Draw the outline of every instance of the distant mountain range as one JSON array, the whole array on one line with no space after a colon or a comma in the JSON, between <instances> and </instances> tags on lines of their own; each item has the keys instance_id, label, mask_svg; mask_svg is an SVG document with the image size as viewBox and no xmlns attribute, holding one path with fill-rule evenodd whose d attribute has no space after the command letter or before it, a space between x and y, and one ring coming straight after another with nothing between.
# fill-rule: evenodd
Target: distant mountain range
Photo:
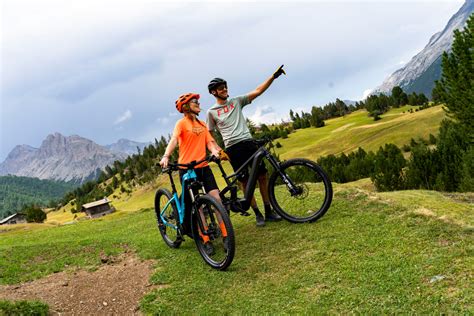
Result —
<instances>
[{"instance_id":1,"label":"distant mountain range","mask_svg":"<svg viewBox=\"0 0 474 316\"><path fill-rule=\"evenodd\" d=\"M378 87L374 90L373 94L384 93L390 93L393 86L400 86L405 92L410 93L412 92L423 93L429 97L434 86L434 81L439 79L441 75L441 67L442 55L444 51L450 52L453 39L453 33L455 29L462 29L465 25L467 20L474 10L474 0L467 0L455 15L453 15L443 30L433 35L424 49L416 55L402 68L396 71L390 76Z\"/></svg>"},{"instance_id":2,"label":"distant mountain range","mask_svg":"<svg viewBox=\"0 0 474 316\"><path fill-rule=\"evenodd\" d=\"M125 153L129 155L136 154L138 153L138 149L139 147L141 152L143 149L151 144L151 142L139 142L133 141L126 139L121 139L117 142L109 145L105 145L104 147L112 151L116 152Z\"/></svg>"},{"instance_id":3,"label":"distant mountain range","mask_svg":"<svg viewBox=\"0 0 474 316\"><path fill-rule=\"evenodd\" d=\"M137 153L137 146L142 149L149 143L140 143L123 139L119 140L117 143L105 146L101 146L90 140L76 135L66 137L57 132L53 134L48 135L39 148L35 148L28 145L18 145L10 152L4 162L0 163L0 175L5 175L9 174L13 175L38 178L80 183L91 179L95 179L108 164L112 164L116 160L123 160L132 153Z\"/></svg>"}]
</instances>

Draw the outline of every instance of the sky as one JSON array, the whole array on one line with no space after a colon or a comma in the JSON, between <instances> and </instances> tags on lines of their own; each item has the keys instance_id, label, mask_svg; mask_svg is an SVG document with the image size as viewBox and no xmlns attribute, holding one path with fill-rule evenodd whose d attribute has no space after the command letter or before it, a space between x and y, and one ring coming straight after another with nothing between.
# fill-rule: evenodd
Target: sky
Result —
<instances>
[{"instance_id":1,"label":"sky","mask_svg":"<svg viewBox=\"0 0 474 316\"><path fill-rule=\"evenodd\" d=\"M269 77L283 63L287 74L276 80L269 89L244 110L244 115L257 123L273 123L288 119L290 110L309 111L312 106L322 106L337 99L360 100L392 73L404 65L427 44L432 35L442 30L450 18L463 4L464 0L413 0L383 1L379 0L311 1L208 1L94 0L69 1L58 0L1 0L0 5L0 61L0 163L16 145L25 144L38 148L47 135L58 132L66 136L79 135L102 145L111 144L122 138L143 142L169 135L181 114L176 111L174 102L182 93L193 92L201 94L201 120L214 100L207 90L207 84L214 76L227 79L230 96L236 96L250 92Z\"/></svg>"}]
</instances>

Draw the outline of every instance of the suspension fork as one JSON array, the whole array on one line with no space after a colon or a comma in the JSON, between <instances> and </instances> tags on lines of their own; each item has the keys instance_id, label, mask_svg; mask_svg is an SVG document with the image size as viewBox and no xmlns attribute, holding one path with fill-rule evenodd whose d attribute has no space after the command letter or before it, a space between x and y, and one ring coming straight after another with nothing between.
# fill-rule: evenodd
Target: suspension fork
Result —
<instances>
[{"instance_id":1,"label":"suspension fork","mask_svg":"<svg viewBox=\"0 0 474 316\"><path fill-rule=\"evenodd\" d=\"M276 158L267 151L266 150L265 156L273 167L275 171L279 174L283 181L286 185L290 192L292 196L300 193L299 190L288 175L282 171L280 167L280 163L276 160Z\"/></svg>"},{"instance_id":2,"label":"suspension fork","mask_svg":"<svg viewBox=\"0 0 474 316\"><path fill-rule=\"evenodd\" d=\"M205 221L204 214L198 209L197 209L195 201L196 201L196 197L194 194L191 183L186 185L191 201L191 207L192 213L193 213L197 216L198 220L197 219L199 235L201 236L205 244L206 243L210 241L209 237L207 236L208 234L202 232L207 232L208 226L204 225ZM191 214L191 218L187 219L189 220L191 225L192 225L192 216ZM183 192L183 199L184 197L184 190Z\"/></svg>"},{"instance_id":3,"label":"suspension fork","mask_svg":"<svg viewBox=\"0 0 474 316\"><path fill-rule=\"evenodd\" d=\"M196 207L197 206L195 202L195 197L191 189L189 189L192 201L193 208L195 213L198 218L198 227L199 233L205 244L210 241L210 236L214 233L209 231L209 227L207 223L205 215L203 210ZM227 237L227 231L224 220L222 218L219 213L216 213L217 221L222 233L222 237ZM208 214L211 223L216 223L216 219L212 211L209 211Z\"/></svg>"}]
</instances>

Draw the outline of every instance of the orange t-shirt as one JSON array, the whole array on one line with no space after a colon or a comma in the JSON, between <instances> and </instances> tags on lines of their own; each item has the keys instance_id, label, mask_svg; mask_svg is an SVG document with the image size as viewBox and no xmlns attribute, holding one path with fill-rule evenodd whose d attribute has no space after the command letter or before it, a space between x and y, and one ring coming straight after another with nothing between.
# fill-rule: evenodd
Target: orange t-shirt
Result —
<instances>
[{"instance_id":1,"label":"orange t-shirt","mask_svg":"<svg viewBox=\"0 0 474 316\"><path fill-rule=\"evenodd\" d=\"M172 135L177 138L179 146L179 154L178 163L184 164L189 163L192 161L198 161L204 159L206 155L207 142L214 140L209 131L206 124L201 121L194 121L186 117L184 117L177 122ZM204 167L208 165L207 161L195 166L198 168Z\"/></svg>"}]
</instances>

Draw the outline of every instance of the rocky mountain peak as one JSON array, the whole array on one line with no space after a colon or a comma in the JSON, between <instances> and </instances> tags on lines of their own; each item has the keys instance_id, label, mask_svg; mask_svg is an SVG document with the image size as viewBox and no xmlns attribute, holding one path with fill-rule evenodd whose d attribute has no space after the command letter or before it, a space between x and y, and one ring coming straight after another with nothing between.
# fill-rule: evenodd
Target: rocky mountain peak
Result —
<instances>
[{"instance_id":1,"label":"rocky mountain peak","mask_svg":"<svg viewBox=\"0 0 474 316\"><path fill-rule=\"evenodd\" d=\"M124 153L113 152L99 145L88 139L75 135L67 137L59 133L54 133L47 136L43 141L39 149L26 145L16 146L10 153L5 161L0 164L0 175L11 174L21 176L35 177L42 179L49 179L81 182L85 180L98 175L98 171L116 160L124 160L128 155Z\"/></svg>"},{"instance_id":2,"label":"rocky mountain peak","mask_svg":"<svg viewBox=\"0 0 474 316\"><path fill-rule=\"evenodd\" d=\"M474 0L467 0L454 16L452 16L443 30L433 35L423 50L412 58L403 68L397 70L384 81L381 86L377 87L373 93L390 93L393 86L399 86L407 92L422 92L429 96L434 85L434 81L440 78L441 70L441 56L444 51L450 51L453 39L453 32L457 29L462 29L465 25L467 20L474 10Z\"/></svg>"},{"instance_id":3,"label":"rocky mountain peak","mask_svg":"<svg viewBox=\"0 0 474 316\"><path fill-rule=\"evenodd\" d=\"M129 154L129 155L136 154L138 150L137 147L141 150L142 150L147 146L151 144L150 142L138 142L122 138L123 139L120 139L115 143L107 145L104 146L110 150L117 152L121 152Z\"/></svg>"},{"instance_id":4,"label":"rocky mountain peak","mask_svg":"<svg viewBox=\"0 0 474 316\"><path fill-rule=\"evenodd\" d=\"M28 145L22 144L24 145L19 145L15 146L8 156L9 158L13 158L19 156L27 154L32 153L38 150L37 148L32 147Z\"/></svg>"}]
</instances>

